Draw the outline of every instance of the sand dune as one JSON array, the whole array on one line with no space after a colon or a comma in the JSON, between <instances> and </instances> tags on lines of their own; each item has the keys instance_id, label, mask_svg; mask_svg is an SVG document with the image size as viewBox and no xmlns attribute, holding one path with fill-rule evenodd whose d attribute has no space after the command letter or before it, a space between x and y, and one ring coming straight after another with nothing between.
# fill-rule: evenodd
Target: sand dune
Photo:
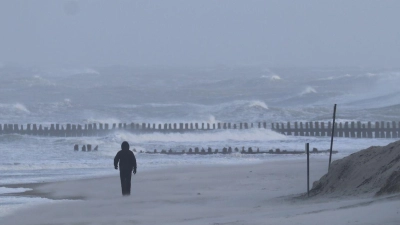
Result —
<instances>
[{"instance_id":1,"label":"sand dune","mask_svg":"<svg viewBox=\"0 0 400 225\"><path fill-rule=\"evenodd\" d=\"M372 147L355 153L342 159L334 161L331 165L331 169L329 173L323 176L319 181L314 183L312 191L311 190L312 195L341 196L356 196L365 195L369 196L400 193L400 141L398 141L382 147Z\"/></svg>"}]
</instances>

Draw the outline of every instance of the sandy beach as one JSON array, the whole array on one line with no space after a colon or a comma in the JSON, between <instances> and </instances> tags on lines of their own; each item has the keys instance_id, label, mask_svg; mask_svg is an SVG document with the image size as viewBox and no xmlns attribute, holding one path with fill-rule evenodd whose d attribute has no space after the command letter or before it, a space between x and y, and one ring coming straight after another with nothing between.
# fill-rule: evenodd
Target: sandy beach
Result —
<instances>
[{"instance_id":1,"label":"sandy beach","mask_svg":"<svg viewBox=\"0 0 400 225\"><path fill-rule=\"evenodd\" d=\"M1 225L16 224L130 224L339 224L400 224L400 197L396 195L377 198L367 195L362 197L330 198L319 197L307 198L302 196L306 191L306 167L305 160L291 160L249 165L181 167L142 172L139 169L132 182L132 195L128 197L121 196L118 172L114 176L94 179L59 182L37 185L13 185L33 188L33 191L20 194L57 199L76 199L75 201L57 202L20 210L1 219ZM311 182L317 180L327 172L327 160L312 160L311 165Z\"/></svg>"}]
</instances>

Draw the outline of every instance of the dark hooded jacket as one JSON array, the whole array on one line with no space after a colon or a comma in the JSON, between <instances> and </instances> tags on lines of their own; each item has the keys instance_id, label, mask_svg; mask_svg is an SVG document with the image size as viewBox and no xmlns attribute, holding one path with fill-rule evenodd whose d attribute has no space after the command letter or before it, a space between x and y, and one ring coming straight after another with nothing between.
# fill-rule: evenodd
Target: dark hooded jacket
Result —
<instances>
[{"instance_id":1,"label":"dark hooded jacket","mask_svg":"<svg viewBox=\"0 0 400 225\"><path fill-rule=\"evenodd\" d=\"M136 160L134 153L128 148L129 149L124 149L119 151L115 157L114 160L114 167L117 167L119 161L119 169L122 170L127 170L129 171L136 170L137 167Z\"/></svg>"}]
</instances>

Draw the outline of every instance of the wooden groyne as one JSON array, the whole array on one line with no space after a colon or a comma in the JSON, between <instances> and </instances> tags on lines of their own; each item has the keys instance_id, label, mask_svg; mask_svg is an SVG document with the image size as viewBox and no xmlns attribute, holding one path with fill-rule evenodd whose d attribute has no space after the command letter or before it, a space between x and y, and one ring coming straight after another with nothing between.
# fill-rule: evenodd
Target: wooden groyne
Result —
<instances>
[{"instance_id":1,"label":"wooden groyne","mask_svg":"<svg viewBox=\"0 0 400 225\"><path fill-rule=\"evenodd\" d=\"M364 138L400 138L400 122L385 122L383 121L374 123L370 122L363 123L359 121L357 122L345 122L335 123L334 136L337 137ZM295 122L293 123L288 122L284 123L271 123L271 129L279 133L287 135L300 136L331 136L332 130L332 125L331 121L326 124L323 122Z\"/></svg>"},{"instance_id":2,"label":"wooden groyne","mask_svg":"<svg viewBox=\"0 0 400 225\"><path fill-rule=\"evenodd\" d=\"M16 124L0 124L0 135L5 134L19 134L24 135L45 136L68 137L97 136L102 136L117 131L125 131L135 133L152 133L156 132L167 133L180 133L204 131L234 129L267 128L267 122L260 122L258 123L168 123L160 124L152 123L154 124L146 123L132 123L128 124L126 123L110 124L94 123L81 125L79 124L49 124L51 125L31 124L22 125Z\"/></svg>"},{"instance_id":3,"label":"wooden groyne","mask_svg":"<svg viewBox=\"0 0 400 225\"><path fill-rule=\"evenodd\" d=\"M275 123L267 124L267 122L247 123L219 123L151 123L121 123L105 124L101 123L79 124L50 124L46 125L36 124L27 124L23 125L15 124L0 124L0 135L9 134L15 134L41 136L70 137L103 136L116 131L123 131L135 133L152 133L156 132L165 133L174 133L203 132L217 130L233 130L260 129L270 129L274 131L285 135L302 136L319 136L323 137L331 135L332 122L325 123L323 122L297 122ZM400 122L362 122L346 122L335 123L335 137L364 138L400 138Z\"/></svg>"},{"instance_id":4,"label":"wooden groyne","mask_svg":"<svg viewBox=\"0 0 400 225\"><path fill-rule=\"evenodd\" d=\"M201 149L196 147L195 149L190 148L187 150L180 150L182 151L169 149L168 151L166 150L157 151L156 149L153 151L138 151L141 153L156 154L179 155L201 155L224 154L230 154L234 153L247 154L305 154L305 151L282 150L278 149L272 150L274 149L266 150L260 150L258 147L257 150L253 150L251 147L247 148L247 151L243 146L241 151L238 147L234 148L234 149L230 147L226 148L226 147L221 150L217 149L213 150L211 147L207 148L207 150L203 148ZM311 153L315 154L320 153L329 153L329 150L318 150L315 147ZM333 151L334 154L338 153L338 151ZM135 149L134 152L136 152Z\"/></svg>"}]
</instances>

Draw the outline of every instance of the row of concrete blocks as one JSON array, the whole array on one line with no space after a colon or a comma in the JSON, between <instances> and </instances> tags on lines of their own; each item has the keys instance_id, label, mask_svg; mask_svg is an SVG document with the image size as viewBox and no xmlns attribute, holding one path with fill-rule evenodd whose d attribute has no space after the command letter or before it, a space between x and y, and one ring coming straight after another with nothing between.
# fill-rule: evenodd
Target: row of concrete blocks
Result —
<instances>
[{"instance_id":1,"label":"row of concrete blocks","mask_svg":"<svg viewBox=\"0 0 400 225\"><path fill-rule=\"evenodd\" d=\"M356 122L335 123L334 136L339 137L367 138L400 138L400 122L394 122L396 121L388 122L375 122L375 124L370 122L366 123L362 123L360 121ZM329 121L326 127L324 122L309 122L301 123L296 122L292 123L288 122L286 124L282 123L271 123L271 129L275 131L286 135L303 136L331 136L332 130L332 123Z\"/></svg>"},{"instance_id":2,"label":"row of concrete blocks","mask_svg":"<svg viewBox=\"0 0 400 225\"><path fill-rule=\"evenodd\" d=\"M96 123L91 124L80 125L70 124L63 125L57 124L52 124L48 126L33 124L22 125L14 124L0 124L0 134L22 134L42 136L60 136L64 137L89 136L99 136L113 131L120 130L147 132L183 132L201 130L230 129L247 129L255 127L253 123L241 123L237 124L231 123L173 123L157 124L143 123L141 124L137 123L125 124L127 123L112 124L112 128L109 124ZM267 128L266 122L259 122L257 128Z\"/></svg>"}]
</instances>

